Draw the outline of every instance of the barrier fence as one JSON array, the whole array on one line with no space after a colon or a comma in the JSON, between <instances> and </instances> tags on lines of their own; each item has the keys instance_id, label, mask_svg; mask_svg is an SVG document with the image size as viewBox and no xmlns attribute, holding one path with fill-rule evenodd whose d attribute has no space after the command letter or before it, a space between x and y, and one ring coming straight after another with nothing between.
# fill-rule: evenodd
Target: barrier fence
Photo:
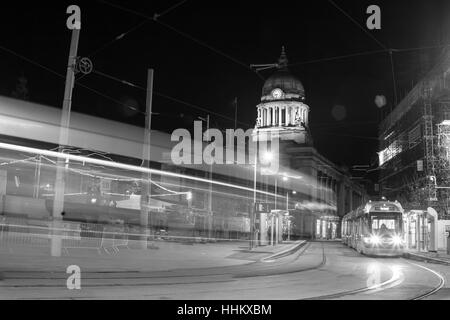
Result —
<instances>
[{"instance_id":1,"label":"barrier fence","mask_svg":"<svg viewBox=\"0 0 450 320\"><path fill-rule=\"evenodd\" d=\"M103 251L109 254L119 252L121 248L131 249L142 247L136 244L142 240L142 234L140 226L115 225L61 221L58 222L46 220L34 220L20 217L0 216L0 249L17 246L32 246L49 247L52 238L57 237L61 239L64 253L68 255L70 249L92 249L97 250L100 255ZM155 233L147 236L147 243L155 241L170 241L182 243L204 243L221 241L226 242L231 242L238 241L238 239L220 238L211 238L195 236L181 236Z\"/></svg>"},{"instance_id":2,"label":"barrier fence","mask_svg":"<svg viewBox=\"0 0 450 320\"><path fill-rule=\"evenodd\" d=\"M16 246L49 246L52 237L60 237L62 241L62 247L68 255L68 249L95 249L100 253L103 249L109 254L111 249L114 252L119 252L119 247L124 247L128 248L129 236L126 232L126 228L122 226L106 226L99 224L84 223L62 222L56 227L51 221L45 221L29 220L25 218L4 217L0 217L0 248L6 248Z\"/></svg>"}]
</instances>

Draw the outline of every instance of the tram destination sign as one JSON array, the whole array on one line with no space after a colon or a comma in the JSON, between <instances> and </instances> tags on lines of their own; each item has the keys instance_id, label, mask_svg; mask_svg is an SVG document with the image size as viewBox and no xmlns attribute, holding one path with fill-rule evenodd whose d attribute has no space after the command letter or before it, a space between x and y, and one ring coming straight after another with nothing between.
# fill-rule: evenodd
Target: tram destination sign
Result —
<instances>
[{"instance_id":1,"label":"tram destination sign","mask_svg":"<svg viewBox=\"0 0 450 320\"><path fill-rule=\"evenodd\" d=\"M399 214L391 213L382 214L384 213L373 213L369 216L373 219L395 219L399 217Z\"/></svg>"}]
</instances>

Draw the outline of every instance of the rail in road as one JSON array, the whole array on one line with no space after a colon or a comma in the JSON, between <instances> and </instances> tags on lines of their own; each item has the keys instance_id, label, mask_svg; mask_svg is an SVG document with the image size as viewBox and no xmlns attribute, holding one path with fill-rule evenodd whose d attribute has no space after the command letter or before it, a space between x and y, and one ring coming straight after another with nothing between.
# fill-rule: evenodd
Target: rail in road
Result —
<instances>
[{"instance_id":1,"label":"rail in road","mask_svg":"<svg viewBox=\"0 0 450 320\"><path fill-rule=\"evenodd\" d=\"M22 273L11 270L4 272L5 279L0 286L0 296L9 295L14 298L58 298L103 299L120 297L150 299L314 299L418 299L431 298L445 286L444 276L431 267L411 262L402 258L376 258L363 256L348 248L337 243L319 242L310 242L291 255L276 260L258 261L244 265L214 268L193 269L153 272L140 272L82 273L82 290L75 292L63 288L67 275L63 273L27 272ZM367 283L367 269L375 265L379 270L379 283L371 284Z\"/></svg>"}]
</instances>

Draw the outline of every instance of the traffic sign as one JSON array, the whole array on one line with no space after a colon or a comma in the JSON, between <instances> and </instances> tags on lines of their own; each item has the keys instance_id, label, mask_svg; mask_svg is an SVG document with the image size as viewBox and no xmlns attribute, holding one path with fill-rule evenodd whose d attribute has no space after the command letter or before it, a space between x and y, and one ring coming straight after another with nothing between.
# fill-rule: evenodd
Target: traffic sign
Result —
<instances>
[{"instance_id":1,"label":"traffic sign","mask_svg":"<svg viewBox=\"0 0 450 320\"><path fill-rule=\"evenodd\" d=\"M93 68L93 64L91 60L89 58L85 57L79 58L81 57L77 57L75 68L76 73L77 72L80 72L86 75L92 72Z\"/></svg>"}]
</instances>

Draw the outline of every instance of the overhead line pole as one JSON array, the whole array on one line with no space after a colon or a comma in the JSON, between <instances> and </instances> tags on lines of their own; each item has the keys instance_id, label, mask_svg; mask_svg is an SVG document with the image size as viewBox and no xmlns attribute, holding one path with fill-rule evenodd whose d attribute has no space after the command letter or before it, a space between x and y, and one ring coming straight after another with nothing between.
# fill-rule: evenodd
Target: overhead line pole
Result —
<instances>
[{"instance_id":1,"label":"overhead line pole","mask_svg":"<svg viewBox=\"0 0 450 320\"><path fill-rule=\"evenodd\" d=\"M150 228L153 228L153 221L150 208L151 200L151 174L149 170L147 173L143 173L142 176L141 199L140 204L141 206L140 223L142 229L141 248L143 249L147 249L147 244L149 232L149 214L150 216ZM150 168L151 152L151 127L152 105L154 69L148 69L147 79L146 110L145 122L142 165L147 164L147 167Z\"/></svg>"},{"instance_id":2,"label":"overhead line pole","mask_svg":"<svg viewBox=\"0 0 450 320\"><path fill-rule=\"evenodd\" d=\"M59 143L58 151L62 153L64 148L68 143L69 135L70 115L72 99L72 95L75 79L75 68L77 57L77 53L80 33L80 29L74 28L72 31L71 42L67 67L64 98L60 122ZM57 162L52 215L53 221L51 243L51 256L57 257L61 256L62 244L62 238L60 235L60 226L63 215L64 207L65 181L66 170L68 167L69 161L62 158L58 158Z\"/></svg>"}]
</instances>

